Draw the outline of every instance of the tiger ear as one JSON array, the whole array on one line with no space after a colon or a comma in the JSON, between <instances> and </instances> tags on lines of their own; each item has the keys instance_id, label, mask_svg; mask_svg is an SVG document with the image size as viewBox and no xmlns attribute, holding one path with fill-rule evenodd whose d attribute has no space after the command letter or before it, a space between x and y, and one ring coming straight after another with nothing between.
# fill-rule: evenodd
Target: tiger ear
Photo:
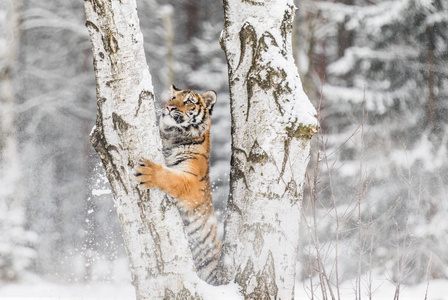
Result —
<instances>
[{"instance_id":1,"label":"tiger ear","mask_svg":"<svg viewBox=\"0 0 448 300\"><path fill-rule=\"evenodd\" d=\"M206 91L202 96L206 104L207 108L212 109L214 104L216 103L217 99L217 95L215 91L211 90L207 91Z\"/></svg>"},{"instance_id":2,"label":"tiger ear","mask_svg":"<svg viewBox=\"0 0 448 300\"><path fill-rule=\"evenodd\" d=\"M181 90L177 88L173 85L171 85L170 92L171 97L172 97L180 91L181 91Z\"/></svg>"}]
</instances>

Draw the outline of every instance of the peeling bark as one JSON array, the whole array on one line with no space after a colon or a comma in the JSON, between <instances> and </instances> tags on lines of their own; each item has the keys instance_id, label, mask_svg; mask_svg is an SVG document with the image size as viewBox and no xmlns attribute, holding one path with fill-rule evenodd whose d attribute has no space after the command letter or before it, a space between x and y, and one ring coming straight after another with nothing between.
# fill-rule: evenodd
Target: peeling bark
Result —
<instances>
[{"instance_id":1,"label":"peeling bark","mask_svg":"<svg viewBox=\"0 0 448 300\"><path fill-rule=\"evenodd\" d=\"M183 230L183 225L176 207L168 201L164 193L158 190L143 191L138 189L133 173L134 164L141 155L163 164L162 145L156 121L153 88L143 48L143 38L140 32L135 0L85 0L85 8L87 20L86 24L91 38L97 87L98 109L96 125L91 134L91 142L101 159L111 186L133 277L133 283L136 289L137 299L199 299L194 290L197 278L193 276L194 266L186 237Z\"/></svg>"},{"instance_id":2,"label":"peeling bark","mask_svg":"<svg viewBox=\"0 0 448 300\"><path fill-rule=\"evenodd\" d=\"M298 249L301 187L309 157L310 138L316 131L317 122L314 109L304 93L293 58L291 45L292 23L295 8L292 0L260 0L256 1L240 0L224 0L225 22L221 43L228 60L231 101L232 127L231 194L228 205L224 243L224 266L228 279L233 280L239 284L246 299L294 299L295 273Z\"/></svg>"}]
</instances>

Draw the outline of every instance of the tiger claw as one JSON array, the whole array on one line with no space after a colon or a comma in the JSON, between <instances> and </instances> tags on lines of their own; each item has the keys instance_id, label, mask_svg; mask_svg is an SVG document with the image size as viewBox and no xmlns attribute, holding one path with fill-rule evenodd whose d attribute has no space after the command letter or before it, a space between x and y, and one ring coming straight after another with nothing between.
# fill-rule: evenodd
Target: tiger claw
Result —
<instances>
[{"instance_id":1,"label":"tiger claw","mask_svg":"<svg viewBox=\"0 0 448 300\"><path fill-rule=\"evenodd\" d=\"M140 157L138 163L139 165L144 167L145 165L145 163L146 159L142 157Z\"/></svg>"}]
</instances>

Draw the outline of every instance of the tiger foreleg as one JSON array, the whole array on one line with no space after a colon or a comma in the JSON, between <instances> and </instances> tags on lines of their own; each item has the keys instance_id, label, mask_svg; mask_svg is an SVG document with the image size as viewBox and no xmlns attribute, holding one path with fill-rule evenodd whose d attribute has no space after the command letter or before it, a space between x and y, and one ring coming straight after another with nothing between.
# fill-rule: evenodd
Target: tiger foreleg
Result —
<instances>
[{"instance_id":1,"label":"tiger foreleg","mask_svg":"<svg viewBox=\"0 0 448 300\"><path fill-rule=\"evenodd\" d=\"M139 184L141 188L145 189L156 188L160 188L160 184L157 179L161 174L163 166L159 164L155 163L148 159L140 158L138 165L135 169L135 175Z\"/></svg>"},{"instance_id":2,"label":"tiger foreleg","mask_svg":"<svg viewBox=\"0 0 448 300\"><path fill-rule=\"evenodd\" d=\"M187 207L192 208L196 207L198 203L197 199L201 197L192 191L194 178L190 174L165 167L150 160L141 158L138 163L138 165L135 169L135 175L141 188L147 189L154 188L159 188L171 196L177 199Z\"/></svg>"}]
</instances>

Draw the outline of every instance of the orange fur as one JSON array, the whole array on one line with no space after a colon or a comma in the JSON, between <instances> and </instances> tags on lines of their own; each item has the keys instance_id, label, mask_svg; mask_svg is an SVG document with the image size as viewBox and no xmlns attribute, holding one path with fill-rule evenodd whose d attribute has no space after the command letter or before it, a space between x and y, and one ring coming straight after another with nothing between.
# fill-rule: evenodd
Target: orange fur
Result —
<instances>
[{"instance_id":1,"label":"orange fur","mask_svg":"<svg viewBox=\"0 0 448 300\"><path fill-rule=\"evenodd\" d=\"M186 208L193 210L199 205L211 199L210 185L209 180L202 181L198 180L208 175L208 160L199 155L193 155L197 158L187 164L184 170L177 170L168 168L153 162L147 159L142 159L136 169L137 174L143 174L139 177L140 183L142 188L158 188L166 192L166 193L182 202Z\"/></svg>"}]
</instances>

